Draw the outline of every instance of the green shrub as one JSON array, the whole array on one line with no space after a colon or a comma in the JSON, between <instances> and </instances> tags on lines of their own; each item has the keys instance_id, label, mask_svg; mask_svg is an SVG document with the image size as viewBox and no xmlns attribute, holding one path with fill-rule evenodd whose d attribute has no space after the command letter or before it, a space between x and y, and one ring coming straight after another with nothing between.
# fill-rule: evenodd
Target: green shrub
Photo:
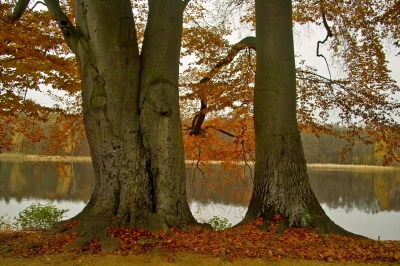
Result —
<instances>
[{"instance_id":1,"label":"green shrub","mask_svg":"<svg viewBox=\"0 0 400 266\"><path fill-rule=\"evenodd\" d=\"M225 218L221 218L217 216L213 216L208 222L215 230L222 230L226 229L233 226L232 225L232 224L228 222L229 221Z\"/></svg>"},{"instance_id":2,"label":"green shrub","mask_svg":"<svg viewBox=\"0 0 400 266\"><path fill-rule=\"evenodd\" d=\"M20 229L24 230L29 229L33 229L38 230L43 229L47 229L53 226L57 222L61 220L69 210L65 209L59 209L50 201L43 205L39 203L34 203L22 211L18 213L18 217L14 217L15 223L14 221L14 226L16 229Z\"/></svg>"}]
</instances>

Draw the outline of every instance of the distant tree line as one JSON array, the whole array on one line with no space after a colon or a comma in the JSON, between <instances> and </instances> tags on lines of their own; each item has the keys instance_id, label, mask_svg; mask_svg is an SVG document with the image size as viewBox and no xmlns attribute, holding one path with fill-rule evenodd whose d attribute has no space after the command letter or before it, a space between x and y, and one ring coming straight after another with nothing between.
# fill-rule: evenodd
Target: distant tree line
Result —
<instances>
[{"instance_id":1,"label":"distant tree line","mask_svg":"<svg viewBox=\"0 0 400 266\"><path fill-rule=\"evenodd\" d=\"M347 140L326 134L321 134L317 136L314 133L302 132L301 135L304 151L307 163L340 164L367 165L382 165L382 161L384 153L379 147L378 143L367 145L360 141L349 144ZM6 152L26 154L53 155L60 155L89 156L90 152L87 143L87 139L80 134L74 136L68 135L68 139L75 139L74 149L64 147L58 144L58 148L54 149L54 144L51 138L51 132L58 123L58 115L51 115L49 120L45 123L42 122L37 124L36 127L40 127L43 134L48 138L43 138L39 141L33 141L24 134L16 132L13 136L10 136L12 144L10 150L4 150L0 152ZM234 138L227 137L221 133L221 139L232 141ZM53 145L52 149L48 148ZM336 130L344 130L339 128Z\"/></svg>"},{"instance_id":2,"label":"distant tree line","mask_svg":"<svg viewBox=\"0 0 400 266\"><path fill-rule=\"evenodd\" d=\"M303 133L301 135L305 155L307 163L321 163L344 164L367 165L382 165L382 159L383 155L379 152L374 144L367 145L360 141L355 141L353 145L348 143L345 139L341 139L336 137L324 134L317 136L313 134Z\"/></svg>"}]
</instances>

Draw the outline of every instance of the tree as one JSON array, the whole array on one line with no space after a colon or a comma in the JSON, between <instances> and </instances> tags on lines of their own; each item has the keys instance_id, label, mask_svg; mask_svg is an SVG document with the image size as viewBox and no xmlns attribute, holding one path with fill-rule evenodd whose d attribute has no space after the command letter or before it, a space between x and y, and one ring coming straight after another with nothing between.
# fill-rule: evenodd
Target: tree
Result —
<instances>
[{"instance_id":1,"label":"tree","mask_svg":"<svg viewBox=\"0 0 400 266\"><path fill-rule=\"evenodd\" d=\"M327 232L343 234L347 232L332 222L326 215L312 191L306 170L307 168L296 117L296 79L292 24L292 0L256 0L257 65L254 102L255 148L255 171L253 192L249 207L243 222L260 217L264 217L268 223L276 214L280 214L286 226L306 226L313 225Z\"/></svg>"},{"instance_id":2,"label":"tree","mask_svg":"<svg viewBox=\"0 0 400 266\"><path fill-rule=\"evenodd\" d=\"M346 23L342 29L340 23L335 24L334 32L339 36L332 45L334 52L339 50L339 40L350 43L346 52L340 53L349 72L349 78L335 80L317 75L312 68L296 69L294 62L291 1L256 1L256 32L257 38L256 45L241 42L232 46L226 57L218 60L208 73L195 85L193 91L201 98L200 112L195 115L189 131L191 135L198 135L201 140L195 140L196 144L191 147L198 146L198 158L202 154L222 154L223 145L217 145L213 137L208 136L213 144L207 146L203 140L209 133L208 128L216 129L206 123L204 119L207 113L215 122L217 120L214 109L219 103L210 104L209 95L214 94L218 85L223 88L225 80L220 76L206 87L202 85L215 76L215 72L233 60L238 52L238 44L242 50L247 47L257 50L257 64L254 101L255 153L255 172L253 194L248 211L242 224L260 216L266 218L268 223L275 214L281 214L287 226L308 226L312 224L323 231L350 235L350 233L337 226L325 214L312 191L308 180L305 161L296 119L296 97L299 101L299 109L297 113L302 124L300 128L307 129L317 133L327 133L348 139L351 146L358 137L367 144L380 139L388 140L379 129L388 128L398 133L398 124L391 118L398 115L398 101L390 98L386 92L390 87L393 92L399 90L389 75L381 45L377 39L377 35L387 36L391 26L390 20L382 20L382 24L388 23L381 31L372 29L372 21L361 23L362 28L353 16L358 16L348 10L356 5L360 13L365 13L369 4L345 4L348 18L344 18L342 3L326 3L322 0L319 5L302 1L296 5L295 19L300 23L307 21L317 22L316 16L321 16L327 35L326 40L318 42L318 46L334 35L327 22L327 10L345 21L351 19L352 23ZM334 126L327 124L329 108L338 108L344 112L340 115L343 121L349 125L344 134L334 133ZM236 144L244 146L240 127L227 132L218 128L218 131L235 138ZM244 100L232 96L227 104L237 114L239 107L233 103ZM388 157L398 160L397 154L392 152L399 148L392 144ZM373 30L356 44L357 35L361 28L364 33ZM386 13L393 15L393 3L386 3ZM230 151L229 158L241 158ZM374 14L367 14L371 17L376 16L374 23L381 20ZM312 115L320 109L319 119ZM231 87L242 87L237 83L230 83ZM187 98L192 100L193 94L188 93ZM355 31L355 38L343 28L350 32ZM353 117L359 117L364 120L354 120ZM317 48L317 55L323 57ZM296 72L299 79L296 85ZM254 21L251 16L247 21ZM239 120L233 115L232 120ZM220 94L230 93L225 91ZM241 153L246 153L244 148ZM366 60L372 58L377 60Z\"/></svg>"},{"instance_id":3,"label":"tree","mask_svg":"<svg viewBox=\"0 0 400 266\"><path fill-rule=\"evenodd\" d=\"M196 223L189 209L186 197L185 174L179 105L178 81L183 11L188 1L173 0L161 1L149 1L148 17L140 54L132 9L130 0L108 1L74 1L75 26L64 11L67 6L61 6L65 2L46 0L44 3L59 27L67 44L76 57L81 77L83 116L95 174L96 184L92 197L83 211L74 218L80 220L79 225L73 229L80 233L75 245L81 245L92 239L99 239L104 250L116 248L117 243L107 236L107 228L111 226L124 226L128 223L130 228L138 227L152 230L167 229L171 227L181 227ZM23 14L30 0L19 0L11 16L12 21L18 20Z\"/></svg>"}]
</instances>

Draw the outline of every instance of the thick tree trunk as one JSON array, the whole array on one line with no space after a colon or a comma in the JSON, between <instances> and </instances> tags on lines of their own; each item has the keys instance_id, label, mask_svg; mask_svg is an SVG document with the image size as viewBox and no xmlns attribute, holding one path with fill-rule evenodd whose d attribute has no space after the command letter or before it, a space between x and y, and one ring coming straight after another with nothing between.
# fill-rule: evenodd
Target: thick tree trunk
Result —
<instances>
[{"instance_id":1,"label":"thick tree trunk","mask_svg":"<svg viewBox=\"0 0 400 266\"><path fill-rule=\"evenodd\" d=\"M340 234L348 234L348 232L339 227L328 218L318 202L311 188L307 173L306 164L296 118L296 84L292 24L292 9L291 0L256 0L257 67L254 100L254 116L256 147L255 155L256 160L253 192L248 211L242 223L246 223L257 217L263 217L268 223L275 214L280 214L283 219L283 226L315 226L326 232L332 232Z\"/></svg>"},{"instance_id":2,"label":"thick tree trunk","mask_svg":"<svg viewBox=\"0 0 400 266\"><path fill-rule=\"evenodd\" d=\"M79 219L80 223L73 230L79 232L79 237L73 246L80 246L95 238L101 241L104 250L114 250L118 244L115 240L107 237L107 228L111 226L141 227L153 231L197 223L190 212L186 196L185 170L180 122L178 88L179 58L182 27L183 2L179 0L158 0L150 1L149 15L141 56L139 53L134 20L129 0L84 0L75 2L76 22L76 33L67 29L68 23L56 18L67 40L76 55L81 70L82 82L83 115L95 173L96 186L92 196L84 210L73 219ZM71 40L74 34L80 37Z\"/></svg>"},{"instance_id":3,"label":"thick tree trunk","mask_svg":"<svg viewBox=\"0 0 400 266\"><path fill-rule=\"evenodd\" d=\"M165 0L161 1L149 1L149 15L144 37L141 59L140 94L140 114L141 130L144 144L149 156L148 165L153 192L153 211L163 217L169 226L177 226L183 221L194 221L188 206L186 196L186 177L181 127L178 84L180 52L182 32L183 8L183 2L179 0Z\"/></svg>"}]
</instances>

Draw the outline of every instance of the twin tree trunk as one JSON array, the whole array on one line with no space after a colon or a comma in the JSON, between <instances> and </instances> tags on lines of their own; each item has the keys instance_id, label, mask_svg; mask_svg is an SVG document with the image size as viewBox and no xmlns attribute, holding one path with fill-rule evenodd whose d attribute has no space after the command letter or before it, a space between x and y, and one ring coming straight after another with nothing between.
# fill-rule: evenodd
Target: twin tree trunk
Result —
<instances>
[{"instance_id":1,"label":"twin tree trunk","mask_svg":"<svg viewBox=\"0 0 400 266\"><path fill-rule=\"evenodd\" d=\"M307 172L307 168L296 117L296 81L292 23L292 0L256 0L256 26L257 66L254 98L255 154L256 161L253 192L248 211L242 223L246 223L257 217L263 217L267 223L277 214L281 215L284 226L315 226L322 232L329 232L348 235L349 233L332 222L322 209L311 188Z\"/></svg>"},{"instance_id":2,"label":"twin tree trunk","mask_svg":"<svg viewBox=\"0 0 400 266\"><path fill-rule=\"evenodd\" d=\"M130 0L110 0L106 1L87 0L75 2L77 40L71 40L73 35L67 27L70 23L56 18L62 28L66 24L63 33L76 55L81 72L82 85L83 114L96 180L93 195L84 210L73 219L82 220L75 229L80 233L76 247L92 239L99 239L105 248L113 249L117 244L111 242L106 236L108 226L124 226L128 223L131 228L139 227L151 230L167 229L171 227L183 227L188 224L196 223L190 211L186 195L186 179L180 117L178 86L179 64L182 27L183 5L181 0L150 1L148 20L140 56ZM74 42L79 41L78 45L74 46Z\"/></svg>"}]
</instances>

